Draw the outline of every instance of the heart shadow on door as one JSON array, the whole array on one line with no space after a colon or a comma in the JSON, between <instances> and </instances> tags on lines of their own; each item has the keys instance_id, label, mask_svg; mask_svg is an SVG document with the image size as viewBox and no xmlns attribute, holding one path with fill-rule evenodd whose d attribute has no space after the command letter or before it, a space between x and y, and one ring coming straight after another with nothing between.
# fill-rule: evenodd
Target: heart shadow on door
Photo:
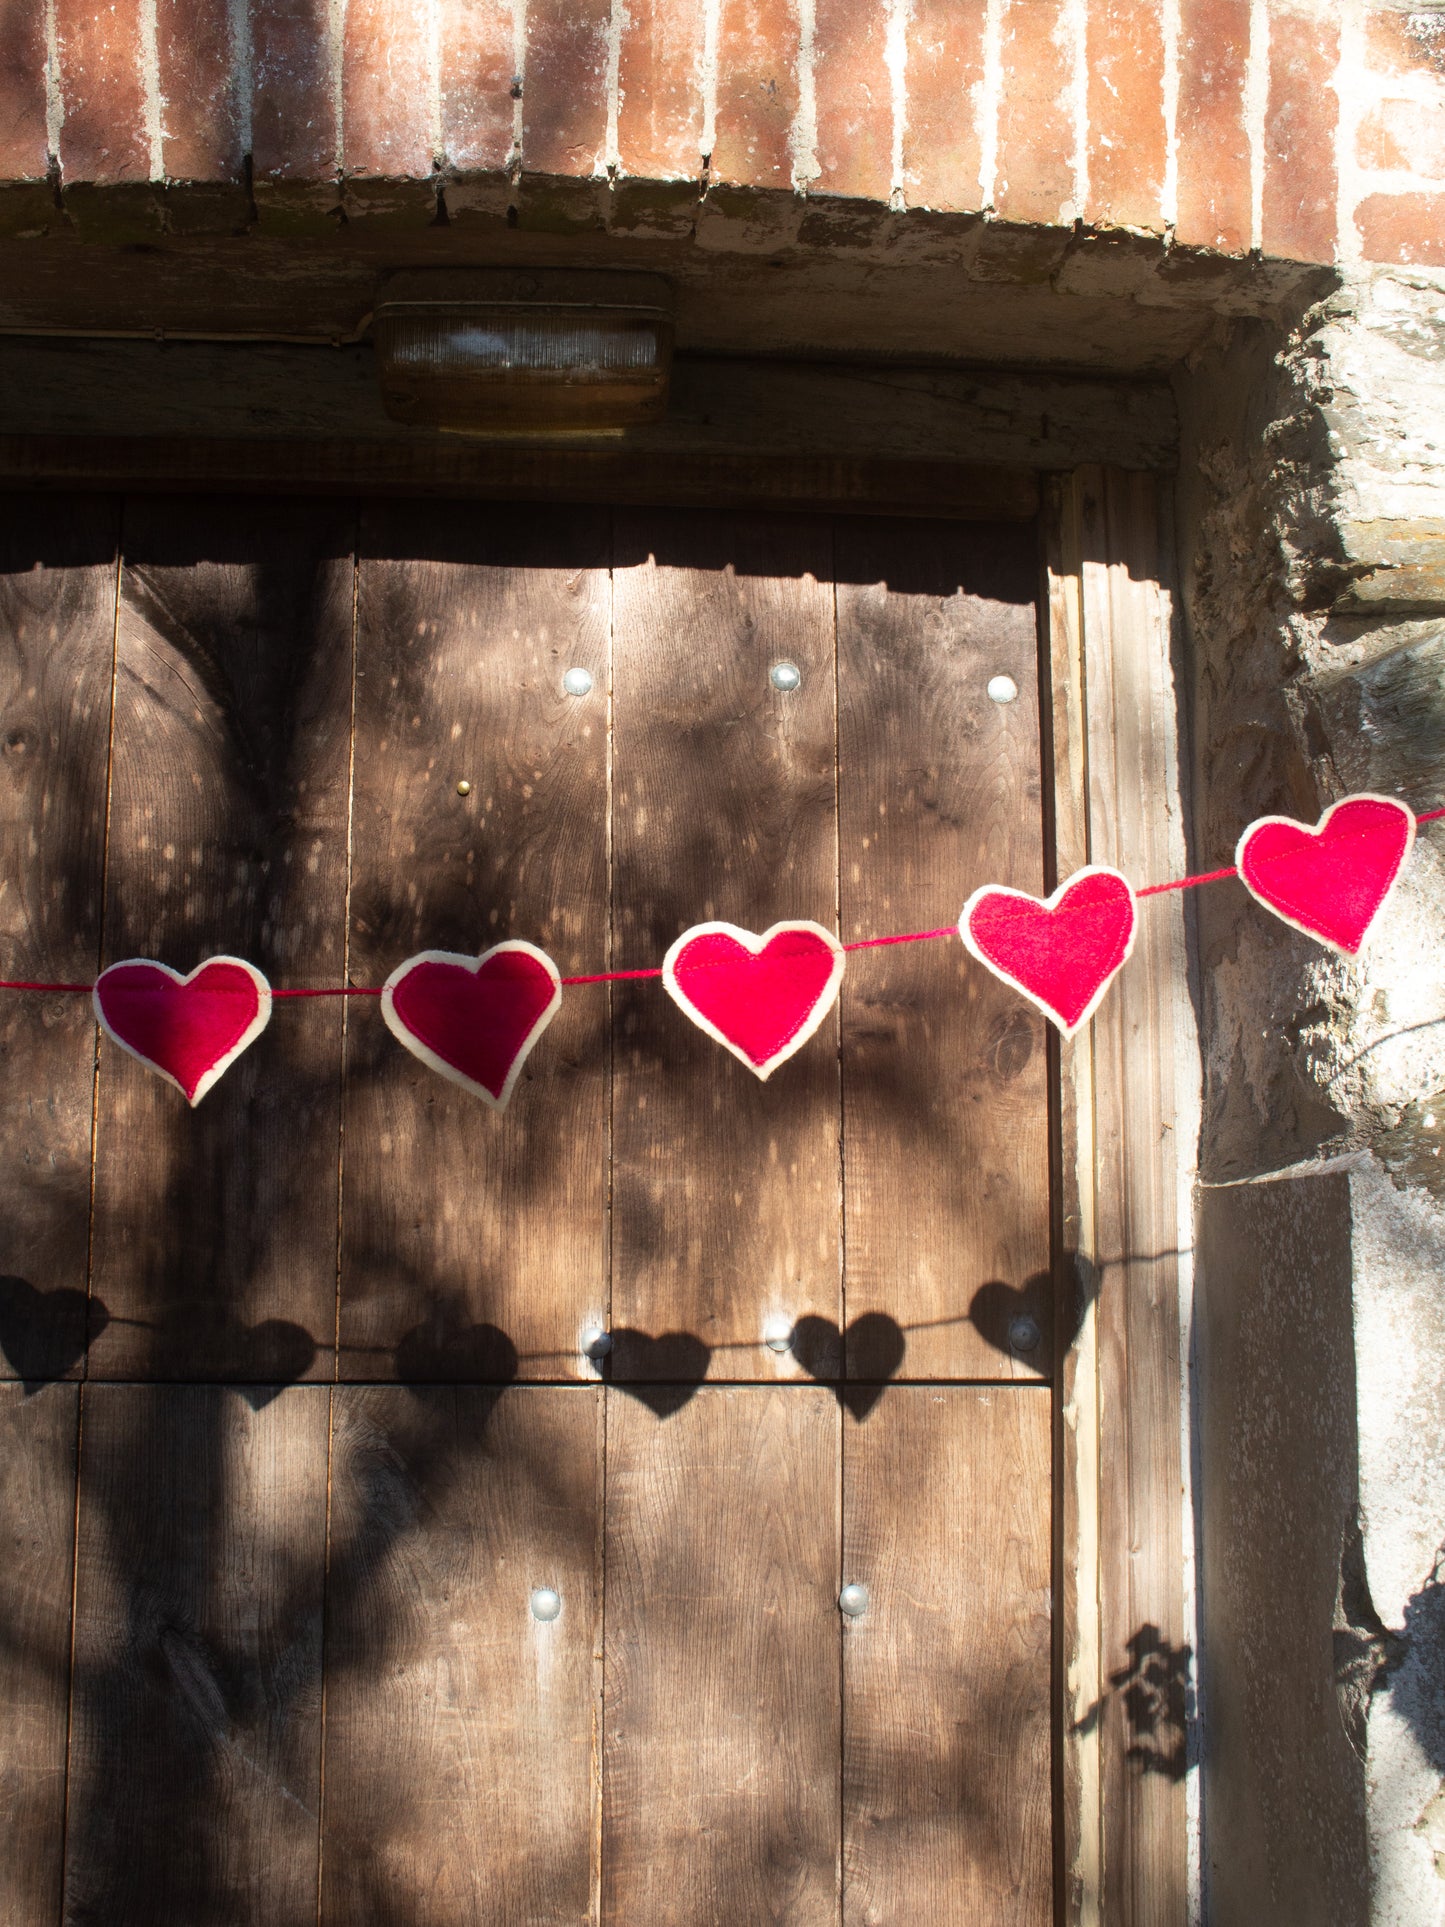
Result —
<instances>
[{"instance_id":1,"label":"heart shadow on door","mask_svg":"<svg viewBox=\"0 0 1445 1927\"><path fill-rule=\"evenodd\" d=\"M62 1379L81 1361L89 1346L110 1321L106 1305L73 1287L58 1287L43 1292L21 1276L4 1275L0 1277L0 1352L16 1377L22 1381L27 1398L44 1384Z\"/></svg>"},{"instance_id":2,"label":"heart shadow on door","mask_svg":"<svg viewBox=\"0 0 1445 1927\"><path fill-rule=\"evenodd\" d=\"M685 1332L667 1332L655 1335L623 1327L615 1332L607 1377L613 1388L639 1400L662 1419L674 1415L691 1399L707 1376L713 1348L696 1335Z\"/></svg>"},{"instance_id":3,"label":"heart shadow on door","mask_svg":"<svg viewBox=\"0 0 1445 1927\"><path fill-rule=\"evenodd\" d=\"M868 1312L851 1321L843 1333L835 1322L812 1314L800 1318L794 1328L790 1347L799 1364L817 1381L833 1390L840 1404L860 1423L867 1417L901 1367L906 1350L906 1336L902 1327L888 1313ZM861 1374L857 1377L844 1376L850 1366Z\"/></svg>"}]
</instances>

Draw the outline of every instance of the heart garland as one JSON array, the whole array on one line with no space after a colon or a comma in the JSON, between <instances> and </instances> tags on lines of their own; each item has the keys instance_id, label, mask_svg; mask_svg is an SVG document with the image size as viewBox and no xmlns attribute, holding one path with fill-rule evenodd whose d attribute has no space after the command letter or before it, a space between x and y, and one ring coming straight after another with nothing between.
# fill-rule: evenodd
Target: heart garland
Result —
<instances>
[{"instance_id":1,"label":"heart garland","mask_svg":"<svg viewBox=\"0 0 1445 1927\"><path fill-rule=\"evenodd\" d=\"M1117 871L1100 865L1079 869L1045 901L1003 886L984 886L971 895L959 920L959 934L971 954L996 976L1034 1003L1068 1039L1090 1019L1133 947L1137 925L1137 902L1128 881Z\"/></svg>"},{"instance_id":2,"label":"heart garland","mask_svg":"<svg viewBox=\"0 0 1445 1927\"><path fill-rule=\"evenodd\" d=\"M845 965L845 952L831 932L808 920L776 923L760 936L727 922L707 922L690 928L671 945L661 972L665 989L688 1017L763 1080L801 1048L820 1026L838 995Z\"/></svg>"},{"instance_id":3,"label":"heart garland","mask_svg":"<svg viewBox=\"0 0 1445 1927\"><path fill-rule=\"evenodd\" d=\"M563 980L548 955L523 940L505 940L476 958L440 951L419 952L394 970L380 993L384 1021L406 1050L499 1110L505 1108L526 1059L560 1005L563 984L657 975L690 1020L765 1080L816 1032L837 999L846 962L844 946L824 927L806 920L779 922L760 935L726 922L704 922L683 933L669 949L661 971L625 971ZM1148 887L1146 895L1237 875L1271 914L1351 958L1357 957L1410 856L1418 819L1395 798L1363 793L1339 800L1312 826L1284 817L1264 817L1247 826L1236 849L1236 869ZM1079 870L1043 901L1003 885L984 885L970 896L956 927L967 949L984 967L1036 1005L1067 1039L1086 1024L1131 953L1137 929L1136 893L1118 870L1093 865ZM96 1017L110 1039L197 1103L270 1021L273 994L262 972L241 958L211 957L187 976L151 959L128 959L103 971L91 990ZM944 930L862 940L855 948L944 936ZM17 983L11 989L82 991L85 985ZM282 997L376 993L281 991Z\"/></svg>"},{"instance_id":4,"label":"heart garland","mask_svg":"<svg viewBox=\"0 0 1445 1927\"><path fill-rule=\"evenodd\" d=\"M1410 808L1393 798L1364 793L1343 799L1326 810L1314 828L1284 817L1264 817L1248 826L1237 845L1236 864L1241 880L1256 899L1283 921L1351 958L1356 957L1395 885L1412 849L1416 823Z\"/></svg>"},{"instance_id":5,"label":"heart garland","mask_svg":"<svg viewBox=\"0 0 1445 1927\"><path fill-rule=\"evenodd\" d=\"M561 1005L561 980L555 964L544 952L523 940L506 940L476 957L426 950L406 960L388 978L381 995L382 1018L398 1041L431 1069L474 1093L495 1110L504 1110L529 1053Z\"/></svg>"},{"instance_id":6,"label":"heart garland","mask_svg":"<svg viewBox=\"0 0 1445 1927\"><path fill-rule=\"evenodd\" d=\"M118 962L102 972L93 989L93 1005L98 1022L116 1044L178 1088L193 1108L266 1027L272 1013L272 994L267 979L251 963L231 956L212 957L185 976L164 964L140 958Z\"/></svg>"}]
</instances>

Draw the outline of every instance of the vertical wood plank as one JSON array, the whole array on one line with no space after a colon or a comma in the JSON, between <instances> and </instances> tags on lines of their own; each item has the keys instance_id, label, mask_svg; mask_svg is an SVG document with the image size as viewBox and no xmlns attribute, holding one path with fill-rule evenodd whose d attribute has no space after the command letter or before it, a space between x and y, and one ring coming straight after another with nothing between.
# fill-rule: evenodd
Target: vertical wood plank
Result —
<instances>
[{"instance_id":1,"label":"vertical wood plank","mask_svg":"<svg viewBox=\"0 0 1445 1927\"><path fill-rule=\"evenodd\" d=\"M843 987L846 1304L851 1333L870 1320L846 1350L849 1377L1034 1377L1051 1371L1045 1020L951 940L855 952ZM973 888L990 881L1037 893L1043 888L1036 549L1031 528L840 521L838 602L841 890L844 940L952 924ZM1010 1342L1015 1320L1027 1315L1042 1338L1029 1350ZM1011 703L989 699L988 682L1005 674L1019 692ZM901 1362L888 1320L904 1328Z\"/></svg>"},{"instance_id":2,"label":"vertical wood plank","mask_svg":"<svg viewBox=\"0 0 1445 1927\"><path fill-rule=\"evenodd\" d=\"M0 1921L19 1927L58 1920L61 1894L74 1533L78 1388L50 1385L28 1394L17 1384L0 1385L0 1662L0 1814L4 1815L5 1852L0 1857Z\"/></svg>"},{"instance_id":3,"label":"vertical wood plank","mask_svg":"<svg viewBox=\"0 0 1445 1927\"><path fill-rule=\"evenodd\" d=\"M0 521L0 825L7 857L0 889L0 974L10 980L91 982L98 964L113 655L117 505L93 498L6 498ZM5 1252L0 1280L0 1378L53 1379L76 1367L85 1347L94 1035L88 997L7 992L0 999L0 1074L7 1100L0 1109L0 1216Z\"/></svg>"},{"instance_id":4,"label":"vertical wood plank","mask_svg":"<svg viewBox=\"0 0 1445 1927\"><path fill-rule=\"evenodd\" d=\"M1185 1735L1152 1730L1157 1698L1149 1677L1187 1676L1192 1657L1184 1628L1179 1273L1182 1224L1178 1194L1184 1065L1180 1054L1188 1025L1182 901L1176 893L1143 904L1134 956L1093 1020L1098 1409L1099 1666L1102 1679L1097 1707L1102 1858L1101 1918L1128 1927L1183 1918L1186 1904ZM1087 687L1091 857L1143 882L1178 875L1183 859L1169 648L1170 601L1163 583L1163 537L1155 477L1087 469L1077 477Z\"/></svg>"},{"instance_id":5,"label":"vertical wood plank","mask_svg":"<svg viewBox=\"0 0 1445 1927\"><path fill-rule=\"evenodd\" d=\"M930 1388L891 1388L845 1445L843 1578L869 1587L869 1610L844 1627L844 1920L848 1927L887 1927L909 1919L951 1926L1040 1927L1052 1918L1050 1752L1050 1395L1046 1387Z\"/></svg>"},{"instance_id":6,"label":"vertical wood plank","mask_svg":"<svg viewBox=\"0 0 1445 1927\"><path fill-rule=\"evenodd\" d=\"M315 1921L320 1759L320 1676L329 1391L324 1387L272 1387L246 1397L221 1387L91 1385L84 1391L74 1686L64 1919L73 1927L233 1926L242 1919L295 1927Z\"/></svg>"},{"instance_id":7,"label":"vertical wood plank","mask_svg":"<svg viewBox=\"0 0 1445 1927\"><path fill-rule=\"evenodd\" d=\"M279 986L338 983L343 957L351 667L351 512L322 504L152 500L128 504L124 530L106 921L106 961L149 955L185 971L217 952L243 955ZM333 1373L341 1010L331 999L278 1004L269 1027L192 1113L180 1094L109 1043L102 1047L97 1138L95 1287L113 1316L92 1351L91 1375L279 1381Z\"/></svg>"},{"instance_id":8,"label":"vertical wood plank","mask_svg":"<svg viewBox=\"0 0 1445 1927\"><path fill-rule=\"evenodd\" d=\"M460 1927L513 1927L592 1919L600 1621L600 1388L375 1387L338 1389L327 1644L326 1772L322 1919L339 1927L424 1919ZM531 1590L542 1586L561 1595L561 1617L541 1624L530 1611Z\"/></svg>"},{"instance_id":9,"label":"vertical wood plank","mask_svg":"<svg viewBox=\"0 0 1445 1927\"><path fill-rule=\"evenodd\" d=\"M679 1410L660 1413L611 1387L608 1392L603 1919L622 1927L644 1922L789 1922L794 1927L833 1927L837 1920L838 1838L837 1409L826 1390L796 1386L703 1387Z\"/></svg>"},{"instance_id":10,"label":"vertical wood plank","mask_svg":"<svg viewBox=\"0 0 1445 1927\"><path fill-rule=\"evenodd\" d=\"M431 948L474 954L503 938L522 937L543 947L566 975L606 968L608 521L605 509L490 510L428 504L367 511L360 564L350 971L353 982L378 985L408 954ZM341 1323L343 1377L424 1379L592 1376L578 1349L581 1329L605 1321L606 991L570 989L502 1115L423 1066L394 1042L371 1007L348 1012ZM589 696L566 695L561 678L575 666L593 675Z\"/></svg>"},{"instance_id":11,"label":"vertical wood plank","mask_svg":"<svg viewBox=\"0 0 1445 1927\"><path fill-rule=\"evenodd\" d=\"M1055 1890L1060 1919L1075 1927L1098 1927L1100 1871L1098 1725L1095 1714L1099 1693L1098 1402L1093 1155L1094 1100L1092 1028L1087 1026L1071 1041L1054 1045L1058 1070L1054 1117L1052 1212L1057 1376L1054 1407L1055 1547ZM1047 656L1051 699L1044 718L1045 776L1052 864L1045 881L1052 887L1089 861L1087 722L1078 490L1060 477L1047 492L1042 529L1048 616Z\"/></svg>"},{"instance_id":12,"label":"vertical wood plank","mask_svg":"<svg viewBox=\"0 0 1445 1927\"><path fill-rule=\"evenodd\" d=\"M693 923L719 918L759 932L780 920L807 918L836 929L835 688L831 530L820 520L618 511L616 553L613 746L615 775L613 913L617 967L655 968L674 939ZM795 1377L803 1368L793 1355L764 1349L760 1330L769 1314L810 1320L809 1368L825 1377L839 1369L839 1084L836 1015L765 1084L688 1020L655 982L618 985L614 998L613 1377L671 1378L682 1341L658 1345L664 1334L685 1334L690 1367L724 1378ZM775 690L769 669L786 658L802 671L797 690Z\"/></svg>"}]
</instances>

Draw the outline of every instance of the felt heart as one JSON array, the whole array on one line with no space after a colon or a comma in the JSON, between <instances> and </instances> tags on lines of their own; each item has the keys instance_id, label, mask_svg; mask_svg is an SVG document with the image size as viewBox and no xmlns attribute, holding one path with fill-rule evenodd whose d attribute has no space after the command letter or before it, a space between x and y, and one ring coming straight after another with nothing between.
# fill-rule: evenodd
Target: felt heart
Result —
<instances>
[{"instance_id":1,"label":"felt heart","mask_svg":"<svg viewBox=\"0 0 1445 1927\"><path fill-rule=\"evenodd\" d=\"M380 998L384 1021L399 1041L430 1068L479 1096L495 1110L505 1108L528 1055L561 1004L561 982L556 966L545 953L523 940L507 940L476 957L429 950L407 959L389 976Z\"/></svg>"},{"instance_id":2,"label":"felt heart","mask_svg":"<svg viewBox=\"0 0 1445 1927\"><path fill-rule=\"evenodd\" d=\"M1044 902L1004 886L985 886L972 894L959 921L960 934L968 950L987 968L1038 1006L1067 1038L1091 1018L1113 978L1131 952L1137 924L1135 897L1125 877L1101 865L1079 869Z\"/></svg>"},{"instance_id":3,"label":"felt heart","mask_svg":"<svg viewBox=\"0 0 1445 1927\"><path fill-rule=\"evenodd\" d=\"M251 963L223 955L206 961L186 976L153 960L134 959L116 963L102 972L93 989L93 1004L98 1021L114 1042L170 1082L195 1106L265 1027L271 1017L272 997L267 979Z\"/></svg>"},{"instance_id":4,"label":"felt heart","mask_svg":"<svg viewBox=\"0 0 1445 1927\"><path fill-rule=\"evenodd\" d=\"M687 1016L764 1080L814 1034L836 999L846 958L835 936L814 922L796 921L776 924L760 936L723 921L696 925L674 941L663 963L663 981L668 992Z\"/></svg>"},{"instance_id":5,"label":"felt heart","mask_svg":"<svg viewBox=\"0 0 1445 1927\"><path fill-rule=\"evenodd\" d=\"M1405 804L1390 798L1365 793L1343 799L1327 810L1314 828L1284 817L1265 817L1249 825L1239 842L1235 858L1240 878L1257 900L1287 923L1350 957L1357 956L1372 924L1388 898L1411 851L1415 829L1415 817Z\"/></svg>"}]
</instances>

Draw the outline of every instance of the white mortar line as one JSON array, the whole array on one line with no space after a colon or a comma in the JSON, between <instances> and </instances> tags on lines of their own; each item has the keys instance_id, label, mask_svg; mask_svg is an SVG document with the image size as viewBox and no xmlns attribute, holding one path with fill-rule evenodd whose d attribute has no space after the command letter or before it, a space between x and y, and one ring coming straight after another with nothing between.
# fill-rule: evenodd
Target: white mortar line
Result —
<instances>
[{"instance_id":1,"label":"white mortar line","mask_svg":"<svg viewBox=\"0 0 1445 1927\"><path fill-rule=\"evenodd\" d=\"M620 170L619 128L620 104L620 61L623 37L630 23L624 0L611 0L607 39L606 93L607 113L604 152L602 156L602 171L613 174Z\"/></svg>"},{"instance_id":2,"label":"white mortar line","mask_svg":"<svg viewBox=\"0 0 1445 1927\"><path fill-rule=\"evenodd\" d=\"M1269 83L1269 24L1267 0L1251 0L1249 51L1246 70L1245 115L1251 160L1251 249L1258 252L1263 246L1263 201L1266 129Z\"/></svg>"},{"instance_id":3,"label":"white mortar line","mask_svg":"<svg viewBox=\"0 0 1445 1927\"><path fill-rule=\"evenodd\" d=\"M328 51L334 123L334 169L339 179L344 169L345 140L344 87L345 35L347 0L329 0L327 21Z\"/></svg>"},{"instance_id":4,"label":"white mortar line","mask_svg":"<svg viewBox=\"0 0 1445 1927\"><path fill-rule=\"evenodd\" d=\"M798 29L797 70L798 100L789 135L789 147L792 159L792 184L795 191L806 193L809 184L818 178L816 97L815 86L815 43L816 27L815 0L792 0Z\"/></svg>"},{"instance_id":5,"label":"white mortar line","mask_svg":"<svg viewBox=\"0 0 1445 1927\"><path fill-rule=\"evenodd\" d=\"M1178 117L1180 82L1180 37L1181 19L1180 0L1164 0L1162 11L1163 67L1163 108L1165 128L1165 165L1162 188L1161 217L1167 231L1172 232L1177 227L1178 205Z\"/></svg>"},{"instance_id":6,"label":"white mortar line","mask_svg":"<svg viewBox=\"0 0 1445 1927\"><path fill-rule=\"evenodd\" d=\"M979 174L980 208L987 213L995 208L999 155L999 123L1003 89L1001 42L1003 13L1006 0L987 0L983 36L983 75L978 97L978 121L980 144L980 167Z\"/></svg>"},{"instance_id":7,"label":"white mortar line","mask_svg":"<svg viewBox=\"0 0 1445 1927\"><path fill-rule=\"evenodd\" d=\"M906 74L909 26L911 19L911 0L889 0L885 47L885 62L890 78L892 124L890 208L902 212L906 206L905 149L907 114Z\"/></svg>"},{"instance_id":8,"label":"white mortar line","mask_svg":"<svg viewBox=\"0 0 1445 1927\"><path fill-rule=\"evenodd\" d=\"M1357 139L1365 100L1366 48L1362 0L1342 0L1339 19L1339 62L1333 82L1338 104L1335 146L1337 184L1336 207L1336 260L1353 265L1363 258L1363 243L1355 224L1354 215L1364 192L1357 152Z\"/></svg>"},{"instance_id":9,"label":"white mortar line","mask_svg":"<svg viewBox=\"0 0 1445 1927\"><path fill-rule=\"evenodd\" d=\"M720 23L722 0L705 0L703 15L703 41L699 65L699 82L701 97L700 157L704 163L709 163L715 148L718 83Z\"/></svg>"},{"instance_id":10,"label":"white mortar line","mask_svg":"<svg viewBox=\"0 0 1445 1927\"><path fill-rule=\"evenodd\" d=\"M1082 220L1086 218L1090 189L1088 93L1088 0L1069 0L1064 20L1072 48L1071 94L1074 137L1072 205L1066 204L1060 211L1062 219Z\"/></svg>"},{"instance_id":11,"label":"white mortar line","mask_svg":"<svg viewBox=\"0 0 1445 1927\"><path fill-rule=\"evenodd\" d=\"M138 23L138 60L142 94L142 119L149 152L149 179L154 182L164 181L164 139L163 112L165 103L160 88L158 37L157 0L140 0Z\"/></svg>"},{"instance_id":12,"label":"white mortar line","mask_svg":"<svg viewBox=\"0 0 1445 1927\"><path fill-rule=\"evenodd\" d=\"M46 132L48 154L51 161L59 166L61 142L65 115L60 70L60 59L55 0L45 0L44 23L46 58Z\"/></svg>"},{"instance_id":13,"label":"white mortar line","mask_svg":"<svg viewBox=\"0 0 1445 1927\"><path fill-rule=\"evenodd\" d=\"M510 159L510 171L519 178L523 163L523 146L527 41L527 0L511 0L513 76L516 95L513 104L513 147Z\"/></svg>"},{"instance_id":14,"label":"white mortar line","mask_svg":"<svg viewBox=\"0 0 1445 1927\"><path fill-rule=\"evenodd\" d=\"M235 113L238 149L242 156L251 155L253 147L254 46L251 29L249 0L228 0L227 11L232 93Z\"/></svg>"}]
</instances>

